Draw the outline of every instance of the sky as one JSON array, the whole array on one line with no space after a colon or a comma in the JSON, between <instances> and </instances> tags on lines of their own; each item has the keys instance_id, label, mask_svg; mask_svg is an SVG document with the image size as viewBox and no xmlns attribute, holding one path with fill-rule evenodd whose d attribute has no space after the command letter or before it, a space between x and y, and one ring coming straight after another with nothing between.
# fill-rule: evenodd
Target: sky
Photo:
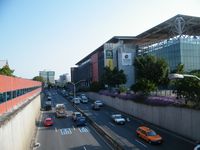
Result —
<instances>
[{"instance_id":1,"label":"sky","mask_svg":"<svg viewBox=\"0 0 200 150\"><path fill-rule=\"evenodd\" d=\"M96 49L114 36L136 36L176 15L180 14L200 17L200 0L0 0L0 60L8 60L10 68L15 70L13 74L19 77L31 79L32 78L39 75L39 71L47 70L55 71L55 76L57 80L60 75L67 73L70 75L70 67L74 67L76 63Z\"/></svg>"}]
</instances>

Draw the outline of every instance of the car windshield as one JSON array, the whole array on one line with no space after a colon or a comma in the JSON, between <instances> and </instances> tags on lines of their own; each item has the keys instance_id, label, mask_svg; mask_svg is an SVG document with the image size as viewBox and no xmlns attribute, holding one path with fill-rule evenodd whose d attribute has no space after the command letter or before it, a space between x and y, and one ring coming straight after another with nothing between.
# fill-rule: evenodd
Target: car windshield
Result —
<instances>
[{"instance_id":1,"label":"car windshield","mask_svg":"<svg viewBox=\"0 0 200 150\"><path fill-rule=\"evenodd\" d=\"M116 115L113 117L118 119L123 117L120 115Z\"/></svg>"},{"instance_id":2,"label":"car windshield","mask_svg":"<svg viewBox=\"0 0 200 150\"><path fill-rule=\"evenodd\" d=\"M82 115L80 114L75 115L78 117L79 117Z\"/></svg>"},{"instance_id":3,"label":"car windshield","mask_svg":"<svg viewBox=\"0 0 200 150\"><path fill-rule=\"evenodd\" d=\"M151 136L155 136L157 134L153 131L150 131L146 133L148 134L146 135Z\"/></svg>"}]
</instances>

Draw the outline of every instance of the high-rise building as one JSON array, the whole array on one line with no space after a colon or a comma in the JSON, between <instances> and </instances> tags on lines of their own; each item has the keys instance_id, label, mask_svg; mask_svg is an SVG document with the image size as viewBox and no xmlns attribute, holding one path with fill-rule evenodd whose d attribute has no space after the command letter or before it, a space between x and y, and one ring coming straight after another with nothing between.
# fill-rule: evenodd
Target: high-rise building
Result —
<instances>
[{"instance_id":1,"label":"high-rise building","mask_svg":"<svg viewBox=\"0 0 200 150\"><path fill-rule=\"evenodd\" d=\"M45 81L45 83L51 83L55 84L55 72L53 71L40 71L39 74L39 76L43 77L43 78Z\"/></svg>"}]
</instances>

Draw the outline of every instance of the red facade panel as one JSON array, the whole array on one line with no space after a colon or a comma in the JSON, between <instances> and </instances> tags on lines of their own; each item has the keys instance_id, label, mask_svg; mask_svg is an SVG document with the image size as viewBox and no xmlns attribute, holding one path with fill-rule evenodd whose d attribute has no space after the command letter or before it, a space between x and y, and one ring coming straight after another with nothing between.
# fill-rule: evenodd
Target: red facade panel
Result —
<instances>
[{"instance_id":1,"label":"red facade panel","mask_svg":"<svg viewBox=\"0 0 200 150\"><path fill-rule=\"evenodd\" d=\"M9 100L0 104L0 115L11 110L12 110L12 108L16 107L16 106L21 104L21 102L25 101L29 98L33 96L33 95L41 92L41 84L42 86L41 82L31 80L15 77L6 76L0 75L0 93L2 93L12 91L28 88L39 86L40 88L38 88L32 91L17 97Z\"/></svg>"},{"instance_id":2,"label":"red facade panel","mask_svg":"<svg viewBox=\"0 0 200 150\"><path fill-rule=\"evenodd\" d=\"M11 91L19 89L27 88L37 86L41 86L41 82L30 80L16 77L12 77L0 75L0 92L4 92Z\"/></svg>"},{"instance_id":3,"label":"red facade panel","mask_svg":"<svg viewBox=\"0 0 200 150\"><path fill-rule=\"evenodd\" d=\"M91 56L92 70L92 82L97 81L99 80L98 73L98 53L95 53L95 54Z\"/></svg>"}]
</instances>

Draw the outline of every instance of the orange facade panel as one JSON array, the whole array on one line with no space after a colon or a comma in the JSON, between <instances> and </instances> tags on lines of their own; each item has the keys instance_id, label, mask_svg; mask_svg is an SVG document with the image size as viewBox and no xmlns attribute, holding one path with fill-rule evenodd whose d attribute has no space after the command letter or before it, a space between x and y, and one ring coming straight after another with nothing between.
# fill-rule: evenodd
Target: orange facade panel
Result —
<instances>
[{"instance_id":1,"label":"orange facade panel","mask_svg":"<svg viewBox=\"0 0 200 150\"><path fill-rule=\"evenodd\" d=\"M11 91L19 89L29 88L31 87L40 86L42 85L41 82L31 80L27 79L25 79L17 77L13 77L0 75L0 90L1 94L3 92Z\"/></svg>"}]
</instances>

